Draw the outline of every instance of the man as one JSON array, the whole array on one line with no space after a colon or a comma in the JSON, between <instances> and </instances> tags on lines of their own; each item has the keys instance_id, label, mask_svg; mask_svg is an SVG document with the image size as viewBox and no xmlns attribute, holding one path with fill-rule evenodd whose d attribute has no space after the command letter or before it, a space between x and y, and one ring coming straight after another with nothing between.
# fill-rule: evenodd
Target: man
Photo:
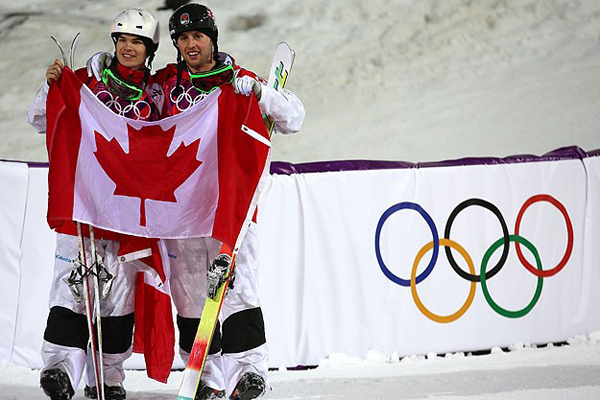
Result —
<instances>
[{"instance_id":1,"label":"man","mask_svg":"<svg viewBox=\"0 0 600 400\"><path fill-rule=\"evenodd\" d=\"M40 385L45 394L53 400L68 400L72 398L82 376L86 361L88 334L84 303L73 294L81 290L76 268L79 250L76 226L73 222L61 226L58 230L53 282L50 297L50 309L42 347L43 368L40 377ZM155 91L150 91L150 76L151 64L159 43L159 25L155 17L147 11L136 9L129 9L118 14L112 23L110 33L114 43L116 62L98 79L88 77L84 68L74 72L107 107L116 113L129 118L141 120L154 120L159 117L162 101ZM124 375L123 363L132 353L132 338L134 319L134 286L138 269L120 262L117 256L119 245L119 236L110 232L96 230L96 247L108 271L114 277L108 298L101 300L106 400L122 400L127 397L123 385ZM46 82L38 91L27 115L29 123L41 134L46 132L46 102L49 86L60 79L63 71L63 64L57 59L46 71ZM97 396L93 372L87 372L86 396ZM86 253L90 255L90 248L86 245Z\"/></svg>"},{"instance_id":2,"label":"man","mask_svg":"<svg viewBox=\"0 0 600 400\"><path fill-rule=\"evenodd\" d=\"M177 9L169 19L170 36L178 53L176 64L170 64L156 73L155 80L163 86L165 101L163 117L171 116L184 111L201 101L217 86L232 83L237 92L245 96L256 95L261 111L275 121L277 131L286 134L295 133L301 128L305 113L303 105L295 95L287 89L281 92L266 86L263 80L255 74L236 65L231 57L218 51L218 30L213 14L207 7L197 4L187 4ZM236 275L233 289L228 290L221 313L222 329L217 328L200 386L196 395L196 400L222 398L227 394L233 399L251 399L262 395L267 387L268 354L262 314L257 289L258 262L256 228L256 223L252 221L236 259ZM206 285L206 270L219 251L219 243L211 239L192 240L175 240L167 243L171 260L171 291L178 313L178 325L180 332L180 353L186 363L192 347L207 291L200 292Z\"/></svg>"}]
</instances>

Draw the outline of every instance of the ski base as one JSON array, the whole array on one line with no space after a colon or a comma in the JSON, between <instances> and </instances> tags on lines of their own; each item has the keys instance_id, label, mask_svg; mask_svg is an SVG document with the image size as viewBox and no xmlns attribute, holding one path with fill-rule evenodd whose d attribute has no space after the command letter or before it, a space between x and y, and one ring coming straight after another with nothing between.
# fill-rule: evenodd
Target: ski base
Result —
<instances>
[{"instance_id":1,"label":"ski base","mask_svg":"<svg viewBox=\"0 0 600 400\"><path fill-rule=\"evenodd\" d=\"M295 59L295 53L286 42L280 42L276 48L275 54L269 73L267 84L267 86L274 88L279 91L282 91L285 87L287 83L288 77ZM269 116L265 116L264 118L268 133L270 138L274 130L275 123Z\"/></svg>"},{"instance_id":2,"label":"ski base","mask_svg":"<svg viewBox=\"0 0 600 400\"><path fill-rule=\"evenodd\" d=\"M187 365L184 371L182 380L178 395L178 400L194 400L200 381L201 377L217 323L219 315L234 266L234 256L232 260L225 282L221 284L214 299L207 297L198 328Z\"/></svg>"}]
</instances>

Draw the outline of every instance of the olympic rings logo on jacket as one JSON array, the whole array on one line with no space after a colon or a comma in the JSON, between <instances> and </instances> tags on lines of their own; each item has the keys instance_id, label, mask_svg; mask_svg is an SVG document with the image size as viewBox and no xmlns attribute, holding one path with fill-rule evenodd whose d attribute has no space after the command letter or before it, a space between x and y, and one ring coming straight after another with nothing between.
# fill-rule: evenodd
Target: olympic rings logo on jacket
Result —
<instances>
[{"instance_id":1,"label":"olympic rings logo on jacket","mask_svg":"<svg viewBox=\"0 0 600 400\"><path fill-rule=\"evenodd\" d=\"M490 307L500 315L510 318L519 318L528 314L533 308L541 295L544 277L549 277L558 273L567 264L573 249L574 236L572 224L568 213L563 204L549 194L541 194L530 197L522 206L518 214L515 225L515 233L511 235L503 216L496 206L485 200L477 198L468 199L459 204L450 214L444 230L444 238L440 239L433 219L419 204L411 202L402 202L389 207L379 219L375 234L375 250L378 263L385 276L398 285L411 288L412 297L419 310L428 318L436 322L445 323L457 320L469 309L474 299L477 281L481 283L484 296ZM416 255L413 265L410 279L404 279L396 275L388 269L381 254L380 242L382 229L387 219L393 214L404 209L410 209L418 212L428 224L433 240L422 247ZM538 251L530 241L519 235L522 218L526 211L532 204L543 201L550 203L558 209L565 220L567 231L567 245L564 255L557 265L550 269L543 269ZM429 276L437 262L440 246L445 247L445 254L454 271L460 276L471 283L467 299L460 309L451 315L437 315L428 310L418 296L417 285ZM492 212L498 219L504 235L489 247L482 258L479 275L477 275L470 255L460 244L450 239L452 225L459 212L470 206L480 206ZM527 306L520 310L507 310L498 305L492 298L487 287L487 280L496 275L505 265L508 255L510 242L514 242L519 261L526 269L538 278L537 287L533 298ZM431 250L432 254L428 266L417 276L418 266L424 255ZM455 249L463 258L467 264L469 273L460 268L450 249ZM522 252L520 245L525 246L534 256L536 263L535 267L527 261ZM488 264L491 257L501 247L503 248L501 256L495 266L488 270Z\"/></svg>"}]
</instances>

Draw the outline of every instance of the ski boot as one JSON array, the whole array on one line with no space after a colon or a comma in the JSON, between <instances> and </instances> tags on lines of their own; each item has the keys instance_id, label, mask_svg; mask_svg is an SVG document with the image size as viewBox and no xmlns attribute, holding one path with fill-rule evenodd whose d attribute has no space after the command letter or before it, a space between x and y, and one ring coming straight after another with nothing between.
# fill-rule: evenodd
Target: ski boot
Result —
<instances>
[{"instance_id":1,"label":"ski boot","mask_svg":"<svg viewBox=\"0 0 600 400\"><path fill-rule=\"evenodd\" d=\"M195 395L194 400L210 400L221 399L225 397L225 391L221 391L207 386L204 382L200 381Z\"/></svg>"},{"instance_id":2,"label":"ski boot","mask_svg":"<svg viewBox=\"0 0 600 400\"><path fill-rule=\"evenodd\" d=\"M248 400L256 398L264 394L266 390L266 383L263 377L256 373L251 372L247 372L242 375L237 384L233 392L230 397L231 400Z\"/></svg>"},{"instance_id":3,"label":"ski boot","mask_svg":"<svg viewBox=\"0 0 600 400\"><path fill-rule=\"evenodd\" d=\"M85 385L84 390L84 395L86 398L93 399L97 399L97 390L95 386L91 387L87 385Z\"/></svg>"},{"instance_id":4,"label":"ski boot","mask_svg":"<svg viewBox=\"0 0 600 400\"><path fill-rule=\"evenodd\" d=\"M58 368L47 369L41 372L40 379L40 386L44 393L52 400L70 400L74 394L74 390L71 385L68 375L62 370Z\"/></svg>"},{"instance_id":5,"label":"ski boot","mask_svg":"<svg viewBox=\"0 0 600 400\"><path fill-rule=\"evenodd\" d=\"M104 394L106 400L126 400L126 393L125 389L121 386L110 386L104 385L105 390ZM97 399L98 395L97 394L97 389L95 385L91 387L86 385L84 389L84 394L86 398L93 399Z\"/></svg>"}]
</instances>

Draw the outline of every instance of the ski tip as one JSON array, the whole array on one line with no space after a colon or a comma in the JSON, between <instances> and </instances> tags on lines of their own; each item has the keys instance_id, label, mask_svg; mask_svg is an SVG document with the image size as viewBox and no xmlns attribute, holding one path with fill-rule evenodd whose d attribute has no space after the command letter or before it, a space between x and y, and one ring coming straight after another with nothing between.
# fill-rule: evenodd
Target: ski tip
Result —
<instances>
[{"instance_id":1,"label":"ski tip","mask_svg":"<svg viewBox=\"0 0 600 400\"><path fill-rule=\"evenodd\" d=\"M287 42L283 41L281 43L280 41L276 47L277 48L282 47L286 47L289 51L294 52L291 48L291 47Z\"/></svg>"},{"instance_id":2,"label":"ski tip","mask_svg":"<svg viewBox=\"0 0 600 400\"><path fill-rule=\"evenodd\" d=\"M291 55L292 64L295 58L296 54L296 53L287 42L283 41L282 42L278 42L280 43L276 46L276 51L281 47L285 47L287 51L289 51Z\"/></svg>"}]
</instances>

